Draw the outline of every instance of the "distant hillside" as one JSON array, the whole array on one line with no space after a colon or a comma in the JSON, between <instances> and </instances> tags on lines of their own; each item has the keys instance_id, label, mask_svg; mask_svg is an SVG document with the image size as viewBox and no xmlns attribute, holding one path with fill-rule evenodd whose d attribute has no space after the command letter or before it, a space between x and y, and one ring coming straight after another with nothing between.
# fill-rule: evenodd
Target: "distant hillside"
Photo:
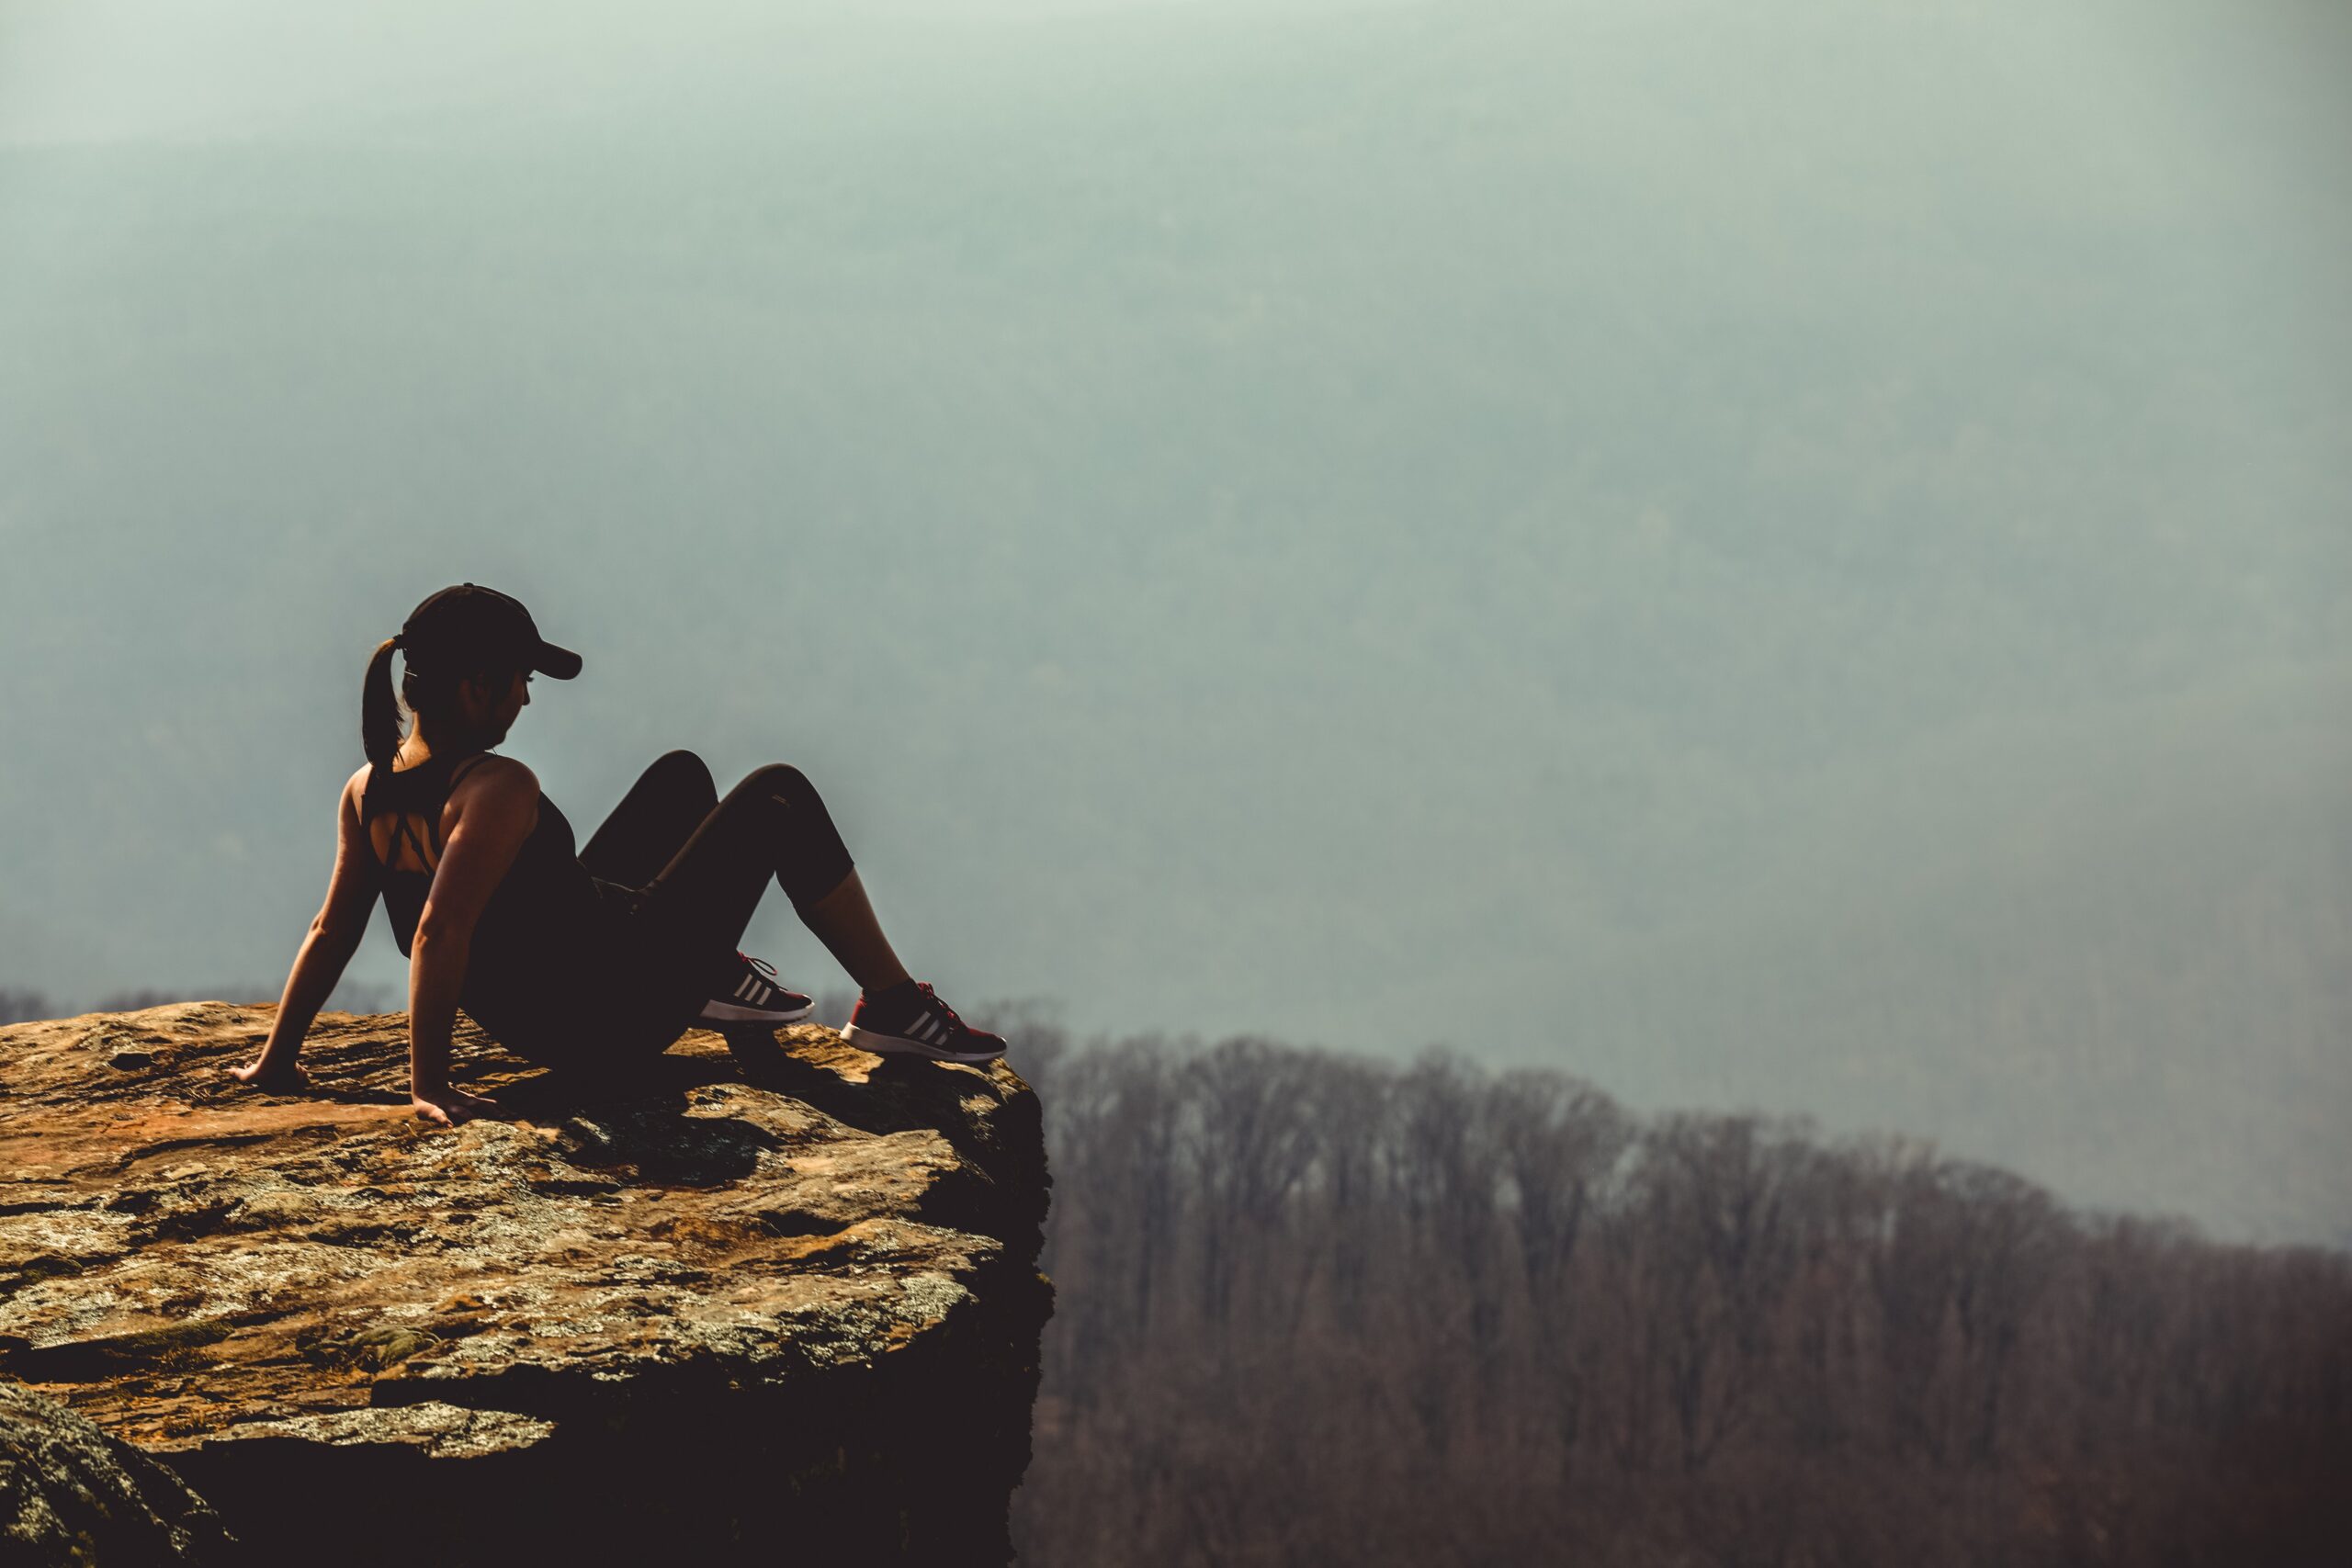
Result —
<instances>
[{"instance_id":1,"label":"distant hillside","mask_svg":"<svg viewBox=\"0 0 2352 1568\"><path fill-rule=\"evenodd\" d=\"M2196 1213L2229 1235L2352 1244L2352 1170L2345 1130L2352 1101L2352 730L2312 731L2301 715L2352 711L2352 684L2274 674L2132 709L2087 715L2064 736L2020 733L1994 747L1962 735L1897 759L1820 805L1843 832L1815 828L1781 838L1736 917L1659 932L1601 973L1592 1008L1590 1069L1652 1102L1754 1103L1820 1115L1839 1127L1894 1126L1933 1134L1954 1151L2014 1166L2083 1203Z\"/></svg>"}]
</instances>

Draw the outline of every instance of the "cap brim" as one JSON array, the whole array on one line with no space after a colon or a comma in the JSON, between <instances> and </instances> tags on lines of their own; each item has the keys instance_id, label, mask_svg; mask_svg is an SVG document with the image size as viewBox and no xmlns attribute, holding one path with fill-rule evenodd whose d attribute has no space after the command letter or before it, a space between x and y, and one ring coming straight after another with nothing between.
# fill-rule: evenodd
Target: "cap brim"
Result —
<instances>
[{"instance_id":1,"label":"cap brim","mask_svg":"<svg viewBox=\"0 0 2352 1568\"><path fill-rule=\"evenodd\" d=\"M568 680L576 677L582 670L583 660L578 653L541 640L537 648L533 665L536 671L556 679Z\"/></svg>"}]
</instances>

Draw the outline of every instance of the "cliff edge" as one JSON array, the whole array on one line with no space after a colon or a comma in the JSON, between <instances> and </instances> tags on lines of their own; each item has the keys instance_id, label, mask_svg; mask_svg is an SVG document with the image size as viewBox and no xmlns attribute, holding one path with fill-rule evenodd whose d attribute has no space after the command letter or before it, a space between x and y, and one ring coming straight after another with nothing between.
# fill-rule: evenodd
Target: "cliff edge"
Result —
<instances>
[{"instance_id":1,"label":"cliff edge","mask_svg":"<svg viewBox=\"0 0 2352 1568\"><path fill-rule=\"evenodd\" d=\"M255 1562L332 1552L355 1562L511 1562L518 1551L685 1560L1005 1562L1007 1498L1026 1467L1040 1335L1052 1296L1036 1266L1048 1188L1036 1098L1012 1070L873 1057L816 1025L729 1043L696 1031L627 1088L571 1083L511 1057L460 1019L459 1080L499 1100L505 1119L435 1130L407 1114L404 1017L322 1015L304 1052L314 1087L300 1096L255 1093L224 1075L257 1049L275 1010L206 1002L0 1027L0 1370L165 1463L209 1504Z\"/></svg>"}]
</instances>

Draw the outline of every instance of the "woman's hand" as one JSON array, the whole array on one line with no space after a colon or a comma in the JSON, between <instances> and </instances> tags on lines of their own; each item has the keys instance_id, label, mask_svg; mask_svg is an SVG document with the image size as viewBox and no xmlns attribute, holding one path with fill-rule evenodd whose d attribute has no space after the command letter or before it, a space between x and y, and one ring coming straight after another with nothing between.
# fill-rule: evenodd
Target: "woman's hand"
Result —
<instances>
[{"instance_id":1,"label":"woman's hand","mask_svg":"<svg viewBox=\"0 0 2352 1568\"><path fill-rule=\"evenodd\" d=\"M439 1125L451 1126L480 1117L494 1116L497 1112L496 1102L490 1099L475 1096L451 1087L445 1087L436 1091L414 1090L412 1099L412 1110L418 1118Z\"/></svg>"}]
</instances>

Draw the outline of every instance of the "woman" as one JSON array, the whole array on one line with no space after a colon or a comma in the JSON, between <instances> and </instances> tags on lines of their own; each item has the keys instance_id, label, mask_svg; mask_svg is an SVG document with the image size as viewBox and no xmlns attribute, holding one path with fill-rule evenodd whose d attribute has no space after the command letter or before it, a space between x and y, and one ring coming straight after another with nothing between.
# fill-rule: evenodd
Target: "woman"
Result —
<instances>
[{"instance_id":1,"label":"woman","mask_svg":"<svg viewBox=\"0 0 2352 1568\"><path fill-rule=\"evenodd\" d=\"M568 681L581 671L580 655L543 641L522 604L469 582L432 594L372 657L364 685L362 738L369 761L342 789L337 856L325 900L297 957L262 1054L234 1076L263 1088L299 1086L298 1055L306 1031L355 952L379 894L410 970L412 1105L418 1117L450 1125L495 1108L448 1083L450 1033L458 1006L510 1050L549 1065L607 1066L657 1055L698 1020L774 1025L807 1016L809 999L774 984L775 971L736 947L770 876L863 990L843 1038L866 1050L973 1063L1002 1055L1003 1040L972 1029L903 968L877 923L848 852L816 791L797 770L779 763L755 769L721 800L707 767L692 752L673 751L654 761L577 854L571 827L522 762L492 754L528 702L533 671ZM405 656L401 694L416 722L404 735L390 669L394 650Z\"/></svg>"}]
</instances>

